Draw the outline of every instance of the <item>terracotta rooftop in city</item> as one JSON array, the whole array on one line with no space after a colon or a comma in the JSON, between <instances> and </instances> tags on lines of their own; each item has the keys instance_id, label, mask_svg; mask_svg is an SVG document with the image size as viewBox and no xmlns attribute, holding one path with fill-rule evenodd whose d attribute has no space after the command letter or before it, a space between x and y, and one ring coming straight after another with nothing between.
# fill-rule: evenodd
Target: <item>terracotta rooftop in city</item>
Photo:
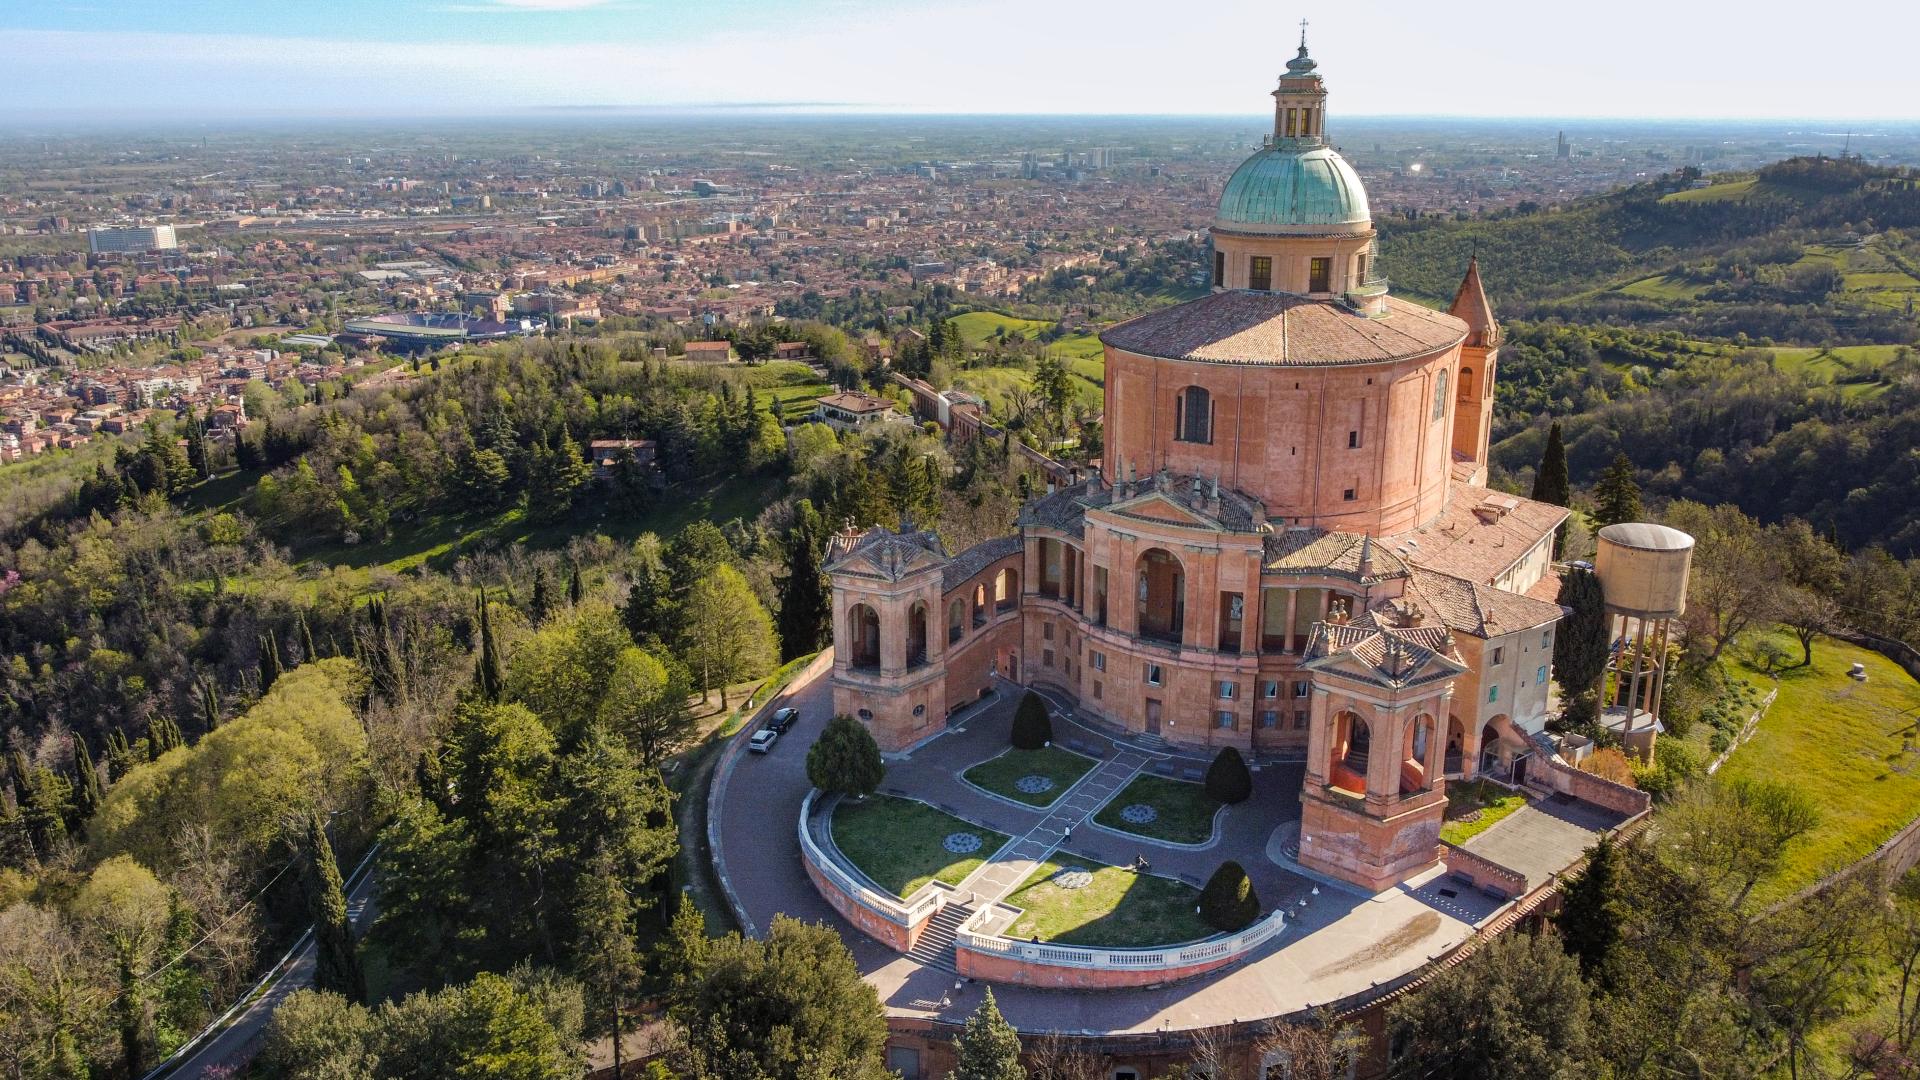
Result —
<instances>
[{"instance_id":1,"label":"terracotta rooftop in city","mask_svg":"<svg viewBox=\"0 0 1920 1080\"><path fill-rule=\"evenodd\" d=\"M1462 342L1467 334L1467 324L1452 316L1394 298L1386 297L1386 315L1370 318L1331 300L1314 299L1289 293L1230 290L1165 309L1125 322L1100 334L1103 344L1139 355L1198 362L1290 366L1314 366L1374 363L1430 354Z\"/></svg>"}]
</instances>

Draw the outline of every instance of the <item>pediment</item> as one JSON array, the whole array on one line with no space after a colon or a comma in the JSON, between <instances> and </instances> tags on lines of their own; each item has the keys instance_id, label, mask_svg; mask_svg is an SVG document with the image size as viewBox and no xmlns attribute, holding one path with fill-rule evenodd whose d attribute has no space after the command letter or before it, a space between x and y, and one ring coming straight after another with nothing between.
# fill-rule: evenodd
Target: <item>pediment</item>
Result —
<instances>
[{"instance_id":1,"label":"pediment","mask_svg":"<svg viewBox=\"0 0 1920 1080\"><path fill-rule=\"evenodd\" d=\"M1212 526L1216 523L1157 492L1112 508L1125 514L1187 526Z\"/></svg>"}]
</instances>

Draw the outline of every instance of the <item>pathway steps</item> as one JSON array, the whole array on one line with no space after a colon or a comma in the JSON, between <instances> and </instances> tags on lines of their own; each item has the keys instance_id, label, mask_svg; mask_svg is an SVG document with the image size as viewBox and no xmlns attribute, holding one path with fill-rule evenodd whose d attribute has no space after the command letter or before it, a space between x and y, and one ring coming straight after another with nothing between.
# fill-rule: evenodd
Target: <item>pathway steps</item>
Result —
<instances>
[{"instance_id":1,"label":"pathway steps","mask_svg":"<svg viewBox=\"0 0 1920 1080\"><path fill-rule=\"evenodd\" d=\"M964 903L950 903L943 906L931 919L912 948L905 955L921 964L950 972L957 972L955 943L959 927L974 914L974 908Z\"/></svg>"}]
</instances>

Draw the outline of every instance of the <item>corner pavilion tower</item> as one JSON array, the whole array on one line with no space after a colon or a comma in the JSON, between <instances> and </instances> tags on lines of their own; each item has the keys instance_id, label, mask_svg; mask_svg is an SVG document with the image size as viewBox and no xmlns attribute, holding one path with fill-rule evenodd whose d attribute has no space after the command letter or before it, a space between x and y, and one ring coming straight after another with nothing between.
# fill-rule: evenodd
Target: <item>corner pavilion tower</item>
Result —
<instances>
[{"instance_id":1,"label":"corner pavilion tower","mask_svg":"<svg viewBox=\"0 0 1920 1080\"><path fill-rule=\"evenodd\" d=\"M1273 135L1225 181L1212 229L1212 293L1103 332L1107 442L1098 477L1065 484L1022 508L1017 533L950 555L932 531L851 530L833 539L826 564L835 588L835 709L861 718L886 750L903 751L942 731L945 716L991 690L998 675L1073 702L1073 717L1150 745L1205 752L1231 745L1261 761L1304 762L1297 850L1301 864L1373 889L1388 888L1436 864L1446 779L1487 772L1519 781L1535 756L1554 752L1544 733L1557 603L1551 538L1567 511L1484 487L1499 329L1472 263L1447 314L1394 298L1377 268L1376 236L1362 180L1326 139L1328 92L1304 42L1279 79ZM1272 807L1276 829L1293 819L1293 806Z\"/></svg>"}]
</instances>

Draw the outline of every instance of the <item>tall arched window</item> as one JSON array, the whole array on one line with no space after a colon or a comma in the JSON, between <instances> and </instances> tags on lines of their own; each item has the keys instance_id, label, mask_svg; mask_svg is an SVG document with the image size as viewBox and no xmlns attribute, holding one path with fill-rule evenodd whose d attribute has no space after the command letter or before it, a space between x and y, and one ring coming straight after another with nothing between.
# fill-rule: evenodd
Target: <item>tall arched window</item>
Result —
<instances>
[{"instance_id":1,"label":"tall arched window","mask_svg":"<svg viewBox=\"0 0 1920 1080\"><path fill-rule=\"evenodd\" d=\"M1469 397L1472 384L1473 370L1468 367L1462 367L1459 385L1459 396L1464 400Z\"/></svg>"},{"instance_id":2,"label":"tall arched window","mask_svg":"<svg viewBox=\"0 0 1920 1080\"><path fill-rule=\"evenodd\" d=\"M1442 418L1448 398L1448 372L1443 368L1439 373L1434 393L1431 418L1436 421Z\"/></svg>"},{"instance_id":3,"label":"tall arched window","mask_svg":"<svg viewBox=\"0 0 1920 1080\"><path fill-rule=\"evenodd\" d=\"M1195 386L1189 386L1177 395L1176 423L1175 438L1180 441L1199 443L1211 443L1212 413L1212 403L1208 390Z\"/></svg>"}]
</instances>

